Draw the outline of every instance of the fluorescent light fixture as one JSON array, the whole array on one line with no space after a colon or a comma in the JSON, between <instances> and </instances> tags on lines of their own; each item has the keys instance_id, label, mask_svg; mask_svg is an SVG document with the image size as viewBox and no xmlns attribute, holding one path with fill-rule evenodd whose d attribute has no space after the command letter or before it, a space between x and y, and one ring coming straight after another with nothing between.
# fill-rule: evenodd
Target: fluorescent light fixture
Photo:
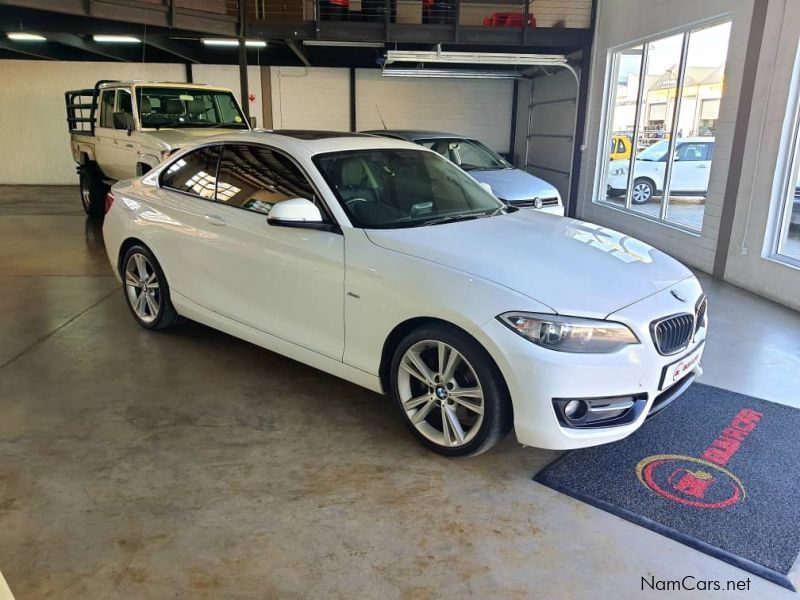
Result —
<instances>
[{"instance_id":1,"label":"fluorescent light fixture","mask_svg":"<svg viewBox=\"0 0 800 600\"><path fill-rule=\"evenodd\" d=\"M309 39L303 41L303 45L308 46L340 47L350 47L381 48L386 45L382 42L369 42L347 41L314 40Z\"/></svg>"},{"instance_id":2,"label":"fluorescent light fixture","mask_svg":"<svg viewBox=\"0 0 800 600\"><path fill-rule=\"evenodd\" d=\"M141 43L140 39L133 36L121 35L93 35L93 41L100 43Z\"/></svg>"},{"instance_id":3,"label":"fluorescent light fixture","mask_svg":"<svg viewBox=\"0 0 800 600\"><path fill-rule=\"evenodd\" d=\"M502 79L507 80L522 79L525 77L521 72L513 71L502 71L443 69L416 69L410 68L406 69L396 68L391 69L387 68L382 70L382 76L427 78L444 78L467 79Z\"/></svg>"},{"instance_id":4,"label":"fluorescent light fixture","mask_svg":"<svg viewBox=\"0 0 800 600\"><path fill-rule=\"evenodd\" d=\"M40 35L24 32L8 32L7 35L8 39L16 41L24 41L37 42L46 41L45 37Z\"/></svg>"},{"instance_id":5,"label":"fluorescent light fixture","mask_svg":"<svg viewBox=\"0 0 800 600\"><path fill-rule=\"evenodd\" d=\"M202 43L207 46L232 47L239 47L239 40L235 39L215 38L202 38ZM245 47L255 47L262 48L267 46L267 42L262 40L245 40Z\"/></svg>"},{"instance_id":6,"label":"fluorescent light fixture","mask_svg":"<svg viewBox=\"0 0 800 600\"><path fill-rule=\"evenodd\" d=\"M399 62L414 63L494 65L519 66L542 65L567 66L567 58L563 55L527 54L476 52L445 52L440 50L434 51L412 51L390 50L386 52L385 65Z\"/></svg>"}]
</instances>

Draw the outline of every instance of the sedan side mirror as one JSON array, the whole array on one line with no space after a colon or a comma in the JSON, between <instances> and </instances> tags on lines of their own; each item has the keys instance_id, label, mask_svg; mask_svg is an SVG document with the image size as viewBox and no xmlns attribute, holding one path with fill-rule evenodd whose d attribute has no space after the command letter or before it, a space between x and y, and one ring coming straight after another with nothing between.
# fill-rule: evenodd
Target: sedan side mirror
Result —
<instances>
[{"instance_id":1,"label":"sedan side mirror","mask_svg":"<svg viewBox=\"0 0 800 600\"><path fill-rule=\"evenodd\" d=\"M307 199L303 198L294 198L276 203L270 210L267 221L269 225L276 226L328 230L333 230L333 226L325 222L319 209L314 203Z\"/></svg>"}]
</instances>

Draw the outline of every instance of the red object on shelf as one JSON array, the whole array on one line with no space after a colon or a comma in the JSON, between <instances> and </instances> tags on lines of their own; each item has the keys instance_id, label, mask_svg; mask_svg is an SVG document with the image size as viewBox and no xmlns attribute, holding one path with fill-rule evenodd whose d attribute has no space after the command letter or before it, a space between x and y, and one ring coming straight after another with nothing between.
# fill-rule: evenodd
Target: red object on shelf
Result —
<instances>
[{"instance_id":1,"label":"red object on shelf","mask_svg":"<svg viewBox=\"0 0 800 600\"><path fill-rule=\"evenodd\" d=\"M488 27L511 27L522 28L525 18L524 13L518 12L495 12L483 19L483 26ZM527 26L532 28L536 26L536 21L533 13L528 13Z\"/></svg>"}]
</instances>

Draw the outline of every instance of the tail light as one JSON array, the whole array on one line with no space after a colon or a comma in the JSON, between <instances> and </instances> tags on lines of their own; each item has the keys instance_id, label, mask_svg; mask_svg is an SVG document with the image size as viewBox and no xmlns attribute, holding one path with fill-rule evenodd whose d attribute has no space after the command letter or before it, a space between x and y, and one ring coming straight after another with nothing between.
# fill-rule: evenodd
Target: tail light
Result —
<instances>
[{"instance_id":1,"label":"tail light","mask_svg":"<svg viewBox=\"0 0 800 600\"><path fill-rule=\"evenodd\" d=\"M104 214L108 213L113 203L115 198L112 192L110 190L106 195L105 199Z\"/></svg>"}]
</instances>

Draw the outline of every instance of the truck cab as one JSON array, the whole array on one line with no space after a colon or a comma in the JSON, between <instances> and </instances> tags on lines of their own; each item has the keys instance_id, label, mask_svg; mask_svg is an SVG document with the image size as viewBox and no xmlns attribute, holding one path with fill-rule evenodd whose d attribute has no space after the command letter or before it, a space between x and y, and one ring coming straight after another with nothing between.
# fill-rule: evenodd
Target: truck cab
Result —
<instances>
[{"instance_id":1,"label":"truck cab","mask_svg":"<svg viewBox=\"0 0 800 600\"><path fill-rule=\"evenodd\" d=\"M101 216L108 187L116 181L144 174L180 147L195 140L238 130L250 130L250 125L230 90L206 85L175 83L100 81L92 89L66 92L67 113L73 158L78 165L83 206L88 214Z\"/></svg>"}]
</instances>

